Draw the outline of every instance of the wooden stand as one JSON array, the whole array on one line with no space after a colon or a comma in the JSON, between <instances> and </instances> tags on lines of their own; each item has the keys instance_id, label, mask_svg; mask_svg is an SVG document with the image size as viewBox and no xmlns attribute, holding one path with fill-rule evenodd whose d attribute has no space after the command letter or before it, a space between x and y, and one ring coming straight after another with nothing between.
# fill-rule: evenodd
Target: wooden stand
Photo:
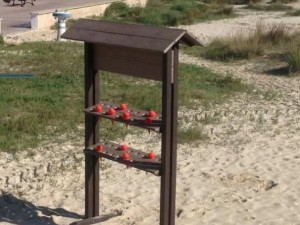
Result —
<instances>
[{"instance_id":1,"label":"wooden stand","mask_svg":"<svg viewBox=\"0 0 300 225\"><path fill-rule=\"evenodd\" d=\"M100 222L108 218L99 217L99 156L139 169L146 171L161 177L160 220L160 225L175 225L176 176L177 146L177 122L178 100L178 53L180 41L190 46L201 44L185 31L179 29L157 28L140 25L132 25L90 20L80 20L65 33L61 38L84 41L85 43L85 149L85 215L86 219L72 224L91 224ZM132 110L132 119L128 120L123 119L117 105L101 102L99 96L99 70L114 72L162 82L162 115L151 119L151 124L145 124L146 113L141 110ZM129 161L123 159L117 145L110 142L101 143L105 150L101 152L96 152L96 146L100 144L99 138L99 117L104 118L161 133L162 142L161 151L161 156L154 160L145 158L146 153L135 149L128 149L131 154ZM113 117L107 114L108 108L113 108L118 112ZM94 111L96 104L101 104L104 111L99 113Z\"/></svg>"}]
</instances>

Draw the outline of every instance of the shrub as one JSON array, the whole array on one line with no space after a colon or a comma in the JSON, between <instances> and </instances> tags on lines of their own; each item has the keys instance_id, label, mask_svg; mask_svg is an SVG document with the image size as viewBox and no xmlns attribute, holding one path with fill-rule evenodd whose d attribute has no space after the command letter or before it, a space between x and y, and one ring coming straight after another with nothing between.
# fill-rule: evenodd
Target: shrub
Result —
<instances>
[{"instance_id":1,"label":"shrub","mask_svg":"<svg viewBox=\"0 0 300 225\"><path fill-rule=\"evenodd\" d=\"M134 9L133 11L126 3L120 2L115 2L117 3L113 3L105 10L104 15L104 17L109 20L112 19L116 21L122 21L126 20L126 21L130 22L134 19L132 19L132 15L136 14L140 15L141 9L140 7L133 7Z\"/></svg>"}]
</instances>

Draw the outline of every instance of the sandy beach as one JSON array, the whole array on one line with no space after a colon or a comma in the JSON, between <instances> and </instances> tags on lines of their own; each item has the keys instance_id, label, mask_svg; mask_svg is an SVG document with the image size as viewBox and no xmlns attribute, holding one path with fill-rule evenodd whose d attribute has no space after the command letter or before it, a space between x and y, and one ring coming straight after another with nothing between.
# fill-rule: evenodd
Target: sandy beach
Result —
<instances>
[{"instance_id":1,"label":"sandy beach","mask_svg":"<svg viewBox=\"0 0 300 225\"><path fill-rule=\"evenodd\" d=\"M202 126L209 138L205 141L178 146L177 205L176 225L300 225L300 80L300 76L290 77L269 75L263 70L257 70L257 63L252 61L240 63L224 63L195 58L181 53L179 61L205 67L224 76L229 73L254 86L253 91L277 92L270 100L261 95L240 94L229 99L223 105L217 105L207 110L196 108L186 109L180 106L179 119L186 126ZM0 152L0 224L19 224L26 225L55 224L64 225L80 219L84 213L84 156L83 152L84 140L82 127L82 135L72 134L68 142L65 136L44 143L30 155L26 152L21 152L14 156L7 153ZM104 215L115 214L112 218L100 224L105 225L156 225L159 220L159 210L160 178L134 169L129 169L116 163L105 160L101 162L100 180L100 213ZM206 44L217 38L227 37L237 32L254 30L258 23L271 24L283 24L291 29L300 30L300 17L289 17L283 12L262 12L238 9L241 16L235 18L208 22L180 27L189 31L201 41ZM159 136L145 132L135 135L127 135L124 140L118 140L140 149L150 149L156 152L160 151ZM16 44L29 41L50 41L56 39L56 32L51 29L20 34L8 35L4 37L6 42ZM219 122L205 125L200 122L205 115L214 118ZM293 7L300 7L300 3L295 3Z\"/></svg>"}]
</instances>

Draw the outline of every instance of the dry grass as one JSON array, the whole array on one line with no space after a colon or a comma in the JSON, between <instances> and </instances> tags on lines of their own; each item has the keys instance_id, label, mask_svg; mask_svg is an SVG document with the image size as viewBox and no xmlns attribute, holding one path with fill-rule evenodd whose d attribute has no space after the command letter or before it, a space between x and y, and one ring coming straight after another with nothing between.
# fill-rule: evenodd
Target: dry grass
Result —
<instances>
[{"instance_id":1,"label":"dry grass","mask_svg":"<svg viewBox=\"0 0 300 225\"><path fill-rule=\"evenodd\" d=\"M203 57L208 59L228 62L234 60L249 59L269 53L275 54L285 55L285 61L288 65L291 73L298 73L300 66L300 35L296 32L292 32L283 25L274 25L270 28L267 27L259 23L255 31L247 35L241 33L231 38L220 40L214 40L205 48L192 48L184 50L186 53L198 57Z\"/></svg>"},{"instance_id":2,"label":"dry grass","mask_svg":"<svg viewBox=\"0 0 300 225\"><path fill-rule=\"evenodd\" d=\"M226 61L244 59L248 59L254 57L259 56L263 54L267 51L282 51L287 48L287 45L292 45L294 38L298 35L289 33L289 31L282 25L274 25L269 29L262 24L258 24L255 31L247 35L241 33L233 37L223 40L216 40L212 42L204 49L199 49L193 48L192 50L188 50L191 54L204 57L209 59L216 60Z\"/></svg>"},{"instance_id":3,"label":"dry grass","mask_svg":"<svg viewBox=\"0 0 300 225\"><path fill-rule=\"evenodd\" d=\"M291 73L295 75L299 75L300 71L300 50L299 48L297 49L293 49L286 54L286 58L285 59L289 66L289 69Z\"/></svg>"}]
</instances>

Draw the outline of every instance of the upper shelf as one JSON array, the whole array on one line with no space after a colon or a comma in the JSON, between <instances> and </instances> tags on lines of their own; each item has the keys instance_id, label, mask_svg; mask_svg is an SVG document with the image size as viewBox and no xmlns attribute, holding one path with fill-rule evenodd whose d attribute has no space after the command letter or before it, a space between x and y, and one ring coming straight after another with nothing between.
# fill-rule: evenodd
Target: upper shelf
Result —
<instances>
[{"instance_id":1,"label":"upper shelf","mask_svg":"<svg viewBox=\"0 0 300 225\"><path fill-rule=\"evenodd\" d=\"M97 116L101 117L126 124L129 125L135 126L154 131L155 132L159 133L161 132L162 122L161 116L157 115L149 115L149 112L145 111L128 108L126 104L126 109L122 109L120 105L103 102L102 101L97 105L95 105L88 108L84 110L85 113L89 115ZM97 111L96 108L99 104L101 109Z\"/></svg>"}]
</instances>

